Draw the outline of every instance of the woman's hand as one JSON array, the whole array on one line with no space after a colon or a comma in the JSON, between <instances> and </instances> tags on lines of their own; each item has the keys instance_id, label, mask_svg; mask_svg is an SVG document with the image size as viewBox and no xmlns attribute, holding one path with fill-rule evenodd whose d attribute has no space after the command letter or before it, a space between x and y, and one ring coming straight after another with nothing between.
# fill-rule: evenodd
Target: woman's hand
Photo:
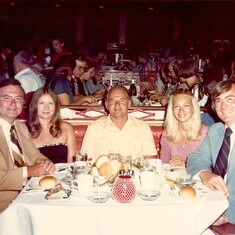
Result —
<instances>
[{"instance_id":1,"label":"woman's hand","mask_svg":"<svg viewBox=\"0 0 235 235\"><path fill-rule=\"evenodd\" d=\"M169 162L170 165L175 166L185 167L185 161L183 157L179 155L176 154L176 155L171 156L171 158Z\"/></svg>"}]
</instances>

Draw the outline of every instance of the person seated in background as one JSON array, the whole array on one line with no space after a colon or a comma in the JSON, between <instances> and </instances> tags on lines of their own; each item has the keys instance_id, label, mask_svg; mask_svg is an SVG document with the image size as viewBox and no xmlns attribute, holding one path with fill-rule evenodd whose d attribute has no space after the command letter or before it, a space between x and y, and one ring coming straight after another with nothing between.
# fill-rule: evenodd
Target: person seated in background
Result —
<instances>
[{"instance_id":1,"label":"person seated in background","mask_svg":"<svg viewBox=\"0 0 235 235\"><path fill-rule=\"evenodd\" d=\"M77 150L77 144L75 135L73 127L69 123L65 122L60 119L60 107L57 95L49 88L44 87L37 90L32 97L29 108L29 112L26 124L28 128L33 141L36 146L40 151L44 155L48 158L55 163L61 163L72 162Z\"/></svg>"},{"instance_id":2,"label":"person seated in background","mask_svg":"<svg viewBox=\"0 0 235 235\"><path fill-rule=\"evenodd\" d=\"M165 74L166 80L168 80L166 90L165 88L164 95L165 96L160 99L160 102L162 106L166 106L168 103L170 97L174 91L180 88L184 89L187 88L187 85L183 83L181 83L178 76L177 77L177 72L176 72L178 68L177 64L177 60L180 60L176 57L171 57L173 58L169 58L169 60L165 62L164 70L161 71L162 74L166 73Z\"/></svg>"},{"instance_id":3,"label":"person seated in background","mask_svg":"<svg viewBox=\"0 0 235 235\"><path fill-rule=\"evenodd\" d=\"M133 70L146 71L150 72L154 72L158 69L156 69L156 64L151 60L147 51L148 50L143 49L141 50L137 53L137 60L140 66L136 65L138 66L135 68L133 68Z\"/></svg>"},{"instance_id":4,"label":"person seated in background","mask_svg":"<svg viewBox=\"0 0 235 235\"><path fill-rule=\"evenodd\" d=\"M89 79L86 83L86 87L89 93L90 94L94 94L96 95L101 94L103 96L105 92L106 87L103 83L102 76L104 76L103 72L101 71L95 71L95 75Z\"/></svg>"},{"instance_id":5,"label":"person seated in background","mask_svg":"<svg viewBox=\"0 0 235 235\"><path fill-rule=\"evenodd\" d=\"M91 58L89 57L85 57L85 63L84 72L79 76L81 77L77 77L78 83L79 94L82 95L91 95L87 86L87 82L95 75L95 64Z\"/></svg>"},{"instance_id":6,"label":"person seated in background","mask_svg":"<svg viewBox=\"0 0 235 235\"><path fill-rule=\"evenodd\" d=\"M153 156L158 154L157 153L152 133L148 124L147 123L132 116L128 114L128 109L131 105L131 100L128 91L125 87L121 86L116 86L111 88L107 94L105 103L106 107L109 112L109 116L100 119L93 122L89 125L84 137L81 148L81 152L87 152L89 158L95 159L99 156L103 154L116 153L125 154L129 153L132 154L132 159L142 157L145 155Z\"/></svg>"},{"instance_id":7,"label":"person seated in background","mask_svg":"<svg viewBox=\"0 0 235 235\"><path fill-rule=\"evenodd\" d=\"M47 83L47 78L43 72L44 70L44 66L41 60L34 56L33 57L33 58L31 66L32 71L40 78L43 84L44 87L48 82Z\"/></svg>"},{"instance_id":8,"label":"person seated in background","mask_svg":"<svg viewBox=\"0 0 235 235\"><path fill-rule=\"evenodd\" d=\"M77 75L78 70L80 70L80 65L78 65L78 61L72 56L68 55L62 57L55 67L55 73L48 85L57 95L60 103L60 105L81 105L89 103L89 104L95 101L95 98L92 96L85 96L78 93L78 95L75 95L75 90L73 78L75 74ZM81 74L80 71L78 72Z\"/></svg>"},{"instance_id":9,"label":"person seated in background","mask_svg":"<svg viewBox=\"0 0 235 235\"><path fill-rule=\"evenodd\" d=\"M180 59L176 61L177 66L177 70L176 73L178 78L180 79L181 83L186 83L188 87L197 99L200 107L205 107L208 101L209 95L209 94L206 88L202 84L202 80L199 75L199 69L196 61L192 58L188 58L184 59Z\"/></svg>"},{"instance_id":10,"label":"person seated in background","mask_svg":"<svg viewBox=\"0 0 235 235\"><path fill-rule=\"evenodd\" d=\"M10 48L6 45L5 45L0 42L0 81L4 80L8 78L9 78L9 57L10 57L12 53Z\"/></svg>"},{"instance_id":11,"label":"person seated in background","mask_svg":"<svg viewBox=\"0 0 235 235\"><path fill-rule=\"evenodd\" d=\"M51 61L50 64L52 66L54 66L56 62L57 62L65 55L72 55L72 52L70 51L66 48L65 47L65 43L63 38L55 37L54 37L51 42L52 42L52 45L54 52L52 55Z\"/></svg>"},{"instance_id":12,"label":"person seated in background","mask_svg":"<svg viewBox=\"0 0 235 235\"><path fill-rule=\"evenodd\" d=\"M191 153L188 158L187 165L187 172L196 178L200 178L203 184L213 191L219 191L228 197L229 206L224 213L217 219L213 225L219 225L229 223L235 224L235 182L234 173L235 175L235 144L234 146L235 132L235 81L220 81L214 88L211 94L212 106L221 121L212 125L209 130L205 139L195 152Z\"/></svg>"},{"instance_id":13,"label":"person seated in background","mask_svg":"<svg viewBox=\"0 0 235 235\"><path fill-rule=\"evenodd\" d=\"M160 141L161 147L161 153L160 155L163 163L168 163L173 166L178 166L185 167L188 155L193 152L201 144L205 137L208 129L206 125L202 124L201 119L200 109L197 100L192 93L188 90L182 89L177 89L171 96L167 108L166 116L164 124L164 130Z\"/></svg>"},{"instance_id":14,"label":"person seated in background","mask_svg":"<svg viewBox=\"0 0 235 235\"><path fill-rule=\"evenodd\" d=\"M97 70L101 70L103 67L105 60L106 53L106 49L103 47L95 47L91 49L88 54L92 59L94 61L95 65L95 69Z\"/></svg>"},{"instance_id":15,"label":"person seated in background","mask_svg":"<svg viewBox=\"0 0 235 235\"><path fill-rule=\"evenodd\" d=\"M203 81L201 77L199 75L199 69L197 64L195 60L191 58L187 58L185 59L177 60L176 64L177 66L177 70L176 72L181 82L187 84L187 85L189 89L194 95L197 99L200 107L206 107L210 106L209 92L208 91L205 85L203 85ZM210 126L216 122L210 113L211 112L206 112L202 113L202 122L209 126Z\"/></svg>"},{"instance_id":16,"label":"person seated in background","mask_svg":"<svg viewBox=\"0 0 235 235\"><path fill-rule=\"evenodd\" d=\"M15 73L16 73L15 78L16 79L21 83L21 85L25 92L25 94L32 92L42 87L43 85L43 83L41 79L31 70L31 66L33 61L33 59L32 55L25 51L20 51L14 56L13 61L13 65Z\"/></svg>"},{"instance_id":17,"label":"person seated in background","mask_svg":"<svg viewBox=\"0 0 235 235\"><path fill-rule=\"evenodd\" d=\"M78 79L81 86L78 87L81 89L81 94L85 93L84 95L91 95L96 98L97 101L102 100L102 99L104 95L105 91L104 87L102 87L98 88L97 84L95 85L92 79L95 75L95 65L93 61L90 57L86 57L86 65L84 69L84 73ZM84 86L82 87L82 84Z\"/></svg>"},{"instance_id":18,"label":"person seated in background","mask_svg":"<svg viewBox=\"0 0 235 235\"><path fill-rule=\"evenodd\" d=\"M22 189L24 184L27 182L27 178L34 177L38 177L54 173L55 167L53 163L40 153L31 140L28 130L24 122L16 120L19 115L22 111L24 103L24 91L20 84L20 82L14 79L6 79L0 83L0 134L1 138L0 145L0 213L7 208L10 203L14 200Z\"/></svg>"}]
</instances>

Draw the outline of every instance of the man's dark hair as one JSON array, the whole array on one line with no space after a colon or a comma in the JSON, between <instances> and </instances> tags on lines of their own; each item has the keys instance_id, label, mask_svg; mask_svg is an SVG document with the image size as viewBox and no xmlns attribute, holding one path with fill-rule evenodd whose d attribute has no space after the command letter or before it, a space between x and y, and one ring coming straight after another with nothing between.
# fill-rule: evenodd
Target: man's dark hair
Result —
<instances>
[{"instance_id":1,"label":"man's dark hair","mask_svg":"<svg viewBox=\"0 0 235 235\"><path fill-rule=\"evenodd\" d=\"M17 80L13 78L9 78L11 79L6 79L0 82L0 88L1 88L11 85L15 86L19 86L22 90L24 94L25 94L24 90L21 85L21 83Z\"/></svg>"},{"instance_id":2,"label":"man's dark hair","mask_svg":"<svg viewBox=\"0 0 235 235\"><path fill-rule=\"evenodd\" d=\"M0 88L8 86L8 85L19 86L21 87L21 83L17 80L12 78L8 79L6 79L0 82Z\"/></svg>"}]
</instances>

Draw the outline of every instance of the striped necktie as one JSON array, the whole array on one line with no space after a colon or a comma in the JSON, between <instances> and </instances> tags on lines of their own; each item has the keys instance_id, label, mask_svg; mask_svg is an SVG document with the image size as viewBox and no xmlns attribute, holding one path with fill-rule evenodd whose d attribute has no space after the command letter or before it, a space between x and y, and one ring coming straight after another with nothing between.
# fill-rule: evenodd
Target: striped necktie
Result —
<instances>
[{"instance_id":1,"label":"striped necktie","mask_svg":"<svg viewBox=\"0 0 235 235\"><path fill-rule=\"evenodd\" d=\"M22 150L19 144L18 140L18 136L14 125L12 125L10 129L10 134L11 144L12 152L14 160L14 164L18 167L21 167L25 165L24 161L22 157Z\"/></svg>"},{"instance_id":2,"label":"striped necktie","mask_svg":"<svg viewBox=\"0 0 235 235\"><path fill-rule=\"evenodd\" d=\"M75 96L79 95L79 88L77 78L73 76L72 79L74 87L74 94Z\"/></svg>"},{"instance_id":3,"label":"striped necktie","mask_svg":"<svg viewBox=\"0 0 235 235\"><path fill-rule=\"evenodd\" d=\"M215 163L213 172L216 174L220 175L223 179L227 171L228 158L230 150L230 135L232 134L232 130L230 128L226 128L225 134L224 135L224 139L218 155Z\"/></svg>"}]
</instances>

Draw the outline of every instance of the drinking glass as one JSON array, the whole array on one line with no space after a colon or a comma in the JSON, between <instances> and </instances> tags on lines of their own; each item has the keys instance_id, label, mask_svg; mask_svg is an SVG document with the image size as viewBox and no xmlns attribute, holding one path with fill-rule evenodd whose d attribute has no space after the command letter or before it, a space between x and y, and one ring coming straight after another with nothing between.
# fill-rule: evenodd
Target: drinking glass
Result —
<instances>
[{"instance_id":1,"label":"drinking glass","mask_svg":"<svg viewBox=\"0 0 235 235\"><path fill-rule=\"evenodd\" d=\"M110 160L113 159L119 160L118 159L120 158L121 154L117 152L116 153L114 152L110 152L109 155Z\"/></svg>"},{"instance_id":2,"label":"drinking glass","mask_svg":"<svg viewBox=\"0 0 235 235\"><path fill-rule=\"evenodd\" d=\"M75 157L76 159L76 161L83 161L87 162L88 158L88 156L86 152L77 152Z\"/></svg>"},{"instance_id":3,"label":"drinking glass","mask_svg":"<svg viewBox=\"0 0 235 235\"><path fill-rule=\"evenodd\" d=\"M124 168L125 170L128 169L126 170L132 169L132 155L131 154L127 154L125 155L124 156Z\"/></svg>"}]
</instances>

